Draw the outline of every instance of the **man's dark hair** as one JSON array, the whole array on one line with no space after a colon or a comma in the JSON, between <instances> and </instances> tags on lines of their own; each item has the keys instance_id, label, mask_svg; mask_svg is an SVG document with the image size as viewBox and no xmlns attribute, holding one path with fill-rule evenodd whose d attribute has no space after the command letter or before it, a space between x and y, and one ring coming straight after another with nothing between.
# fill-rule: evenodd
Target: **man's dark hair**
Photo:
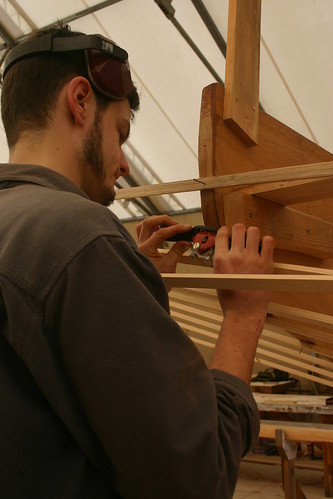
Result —
<instances>
[{"instance_id":1,"label":"man's dark hair","mask_svg":"<svg viewBox=\"0 0 333 499\"><path fill-rule=\"evenodd\" d=\"M72 52L37 54L24 58L13 65L7 72L2 85L1 104L1 113L9 147L15 145L21 133L26 130L34 130L38 131L46 128L52 116L52 109L59 93L64 84L77 75L83 76L89 79L83 51L74 51ZM69 26L60 24L47 30L40 30L29 38L34 38L49 34L55 37L70 37L82 35L83 33L71 31ZM105 96L95 90L97 105L99 110L104 110L113 99ZM139 97L135 88L127 97L132 111L139 109Z\"/></svg>"}]
</instances>

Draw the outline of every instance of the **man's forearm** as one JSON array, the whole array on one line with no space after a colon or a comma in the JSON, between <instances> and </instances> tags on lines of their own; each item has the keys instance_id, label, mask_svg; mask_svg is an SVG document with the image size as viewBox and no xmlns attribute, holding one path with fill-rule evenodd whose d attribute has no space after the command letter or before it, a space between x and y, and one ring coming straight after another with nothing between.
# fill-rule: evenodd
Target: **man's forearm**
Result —
<instances>
[{"instance_id":1,"label":"man's forearm","mask_svg":"<svg viewBox=\"0 0 333 499\"><path fill-rule=\"evenodd\" d=\"M221 331L209 367L212 369L218 369L234 375L248 383L250 383L253 367L254 359L260 335L262 331L264 323L263 317L239 317L235 316L231 317L226 316L222 324Z\"/></svg>"}]
</instances>

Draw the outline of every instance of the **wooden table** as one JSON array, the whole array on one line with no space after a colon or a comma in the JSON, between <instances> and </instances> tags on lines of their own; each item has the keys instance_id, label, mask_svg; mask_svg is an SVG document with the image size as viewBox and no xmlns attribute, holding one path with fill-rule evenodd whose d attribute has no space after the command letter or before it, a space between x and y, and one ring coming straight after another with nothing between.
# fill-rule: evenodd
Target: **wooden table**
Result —
<instances>
[{"instance_id":1,"label":"wooden table","mask_svg":"<svg viewBox=\"0 0 333 499\"><path fill-rule=\"evenodd\" d=\"M300 414L315 414L320 416L321 423L326 424L333 424L333 398L329 396L301 395L302 394L278 394L260 393L254 392L253 395L256 401L260 413L269 412L269 413ZM333 443L321 443L323 454L324 479L325 497L333 497Z\"/></svg>"}]
</instances>

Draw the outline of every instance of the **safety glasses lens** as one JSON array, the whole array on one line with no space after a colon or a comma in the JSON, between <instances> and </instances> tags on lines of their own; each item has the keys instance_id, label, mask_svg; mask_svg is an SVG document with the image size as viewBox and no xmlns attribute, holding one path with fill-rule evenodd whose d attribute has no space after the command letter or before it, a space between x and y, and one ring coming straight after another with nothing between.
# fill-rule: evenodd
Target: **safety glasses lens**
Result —
<instances>
[{"instance_id":1,"label":"safety glasses lens","mask_svg":"<svg viewBox=\"0 0 333 499\"><path fill-rule=\"evenodd\" d=\"M90 75L97 88L105 94L116 99L121 99L127 96L134 89L129 67L127 61L119 61L111 57L106 54L93 49L86 50Z\"/></svg>"}]
</instances>

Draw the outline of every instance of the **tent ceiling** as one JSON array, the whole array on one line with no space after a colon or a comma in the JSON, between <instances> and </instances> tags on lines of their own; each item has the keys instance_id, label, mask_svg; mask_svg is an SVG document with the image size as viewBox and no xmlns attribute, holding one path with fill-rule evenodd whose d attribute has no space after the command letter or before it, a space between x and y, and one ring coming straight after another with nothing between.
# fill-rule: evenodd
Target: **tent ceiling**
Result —
<instances>
[{"instance_id":1,"label":"tent ceiling","mask_svg":"<svg viewBox=\"0 0 333 499\"><path fill-rule=\"evenodd\" d=\"M90 33L100 33L112 39L129 52L133 77L141 96L141 107L133 123L130 139L124 150L131 166L131 185L181 180L198 176L197 148L201 94L203 88L216 79L174 25L178 24L185 31L220 79L224 81L225 59L195 7L198 3L204 6L223 38L227 41L228 0L172 0L175 22L168 20L154 0L116 0L105 2L86 0L0 0L0 44L62 19L71 18L72 29ZM333 36L332 32L333 14L333 0L262 0L260 88L260 101L265 111L326 149L333 152L333 128L331 124L333 113ZM154 197L149 200L139 200L140 204L116 202L111 209L122 219L140 217L153 211L174 212L200 208L199 193L186 193L175 196ZM0 163L8 160L8 154L4 133L0 127ZM83 10L87 15L75 16ZM122 179L118 185L128 186Z\"/></svg>"}]
</instances>

